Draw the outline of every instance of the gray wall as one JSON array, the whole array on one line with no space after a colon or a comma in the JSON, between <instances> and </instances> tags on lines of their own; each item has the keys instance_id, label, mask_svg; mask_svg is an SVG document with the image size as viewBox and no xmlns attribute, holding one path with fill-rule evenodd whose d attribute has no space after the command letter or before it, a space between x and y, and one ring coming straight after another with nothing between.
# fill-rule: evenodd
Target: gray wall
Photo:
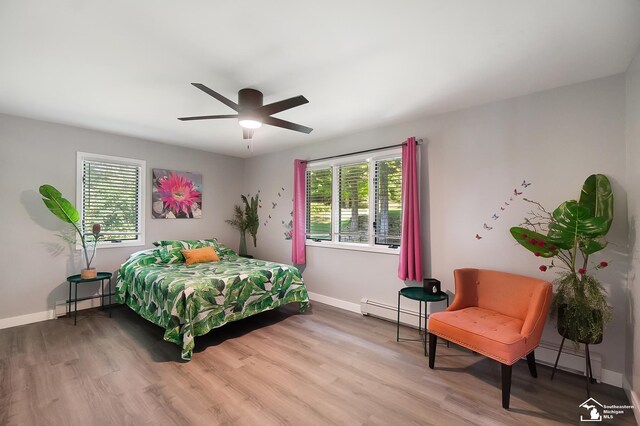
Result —
<instances>
[{"instance_id":1,"label":"gray wall","mask_svg":"<svg viewBox=\"0 0 640 426\"><path fill-rule=\"evenodd\" d=\"M635 57L626 74L626 100L627 176L629 231L629 248L628 303L627 342L625 375L628 381L625 385L629 387L632 393L633 404L636 408L636 414L640 408L640 252L640 191L640 53L640 49ZM636 419L640 422L640 418Z\"/></svg>"},{"instance_id":2,"label":"gray wall","mask_svg":"<svg viewBox=\"0 0 640 426\"><path fill-rule=\"evenodd\" d=\"M533 183L523 194L553 210L563 200L578 197L583 180L592 172L609 175L616 195L616 216L609 236L610 246L593 260L610 262L611 266L597 274L609 292L615 311L614 321L606 331L604 343L593 349L602 353L603 368L622 374L625 370L625 352L633 360L633 348L626 349L625 324L628 318L628 300L638 300L636 280L629 284L633 299L627 299L627 257L628 225L625 187L637 192L634 161L626 168L625 149L638 152L637 101L631 101L627 113L632 114L625 141L625 92L636 93L637 70L627 76L619 75L392 126L388 126L271 155L244 160L83 129L0 115L1 173L3 254L0 258L4 291L0 303L0 319L53 309L54 302L66 298L65 276L78 272L77 256L55 235L63 225L42 204L36 190L44 182L57 186L68 198L75 199L76 150L147 160L147 177L155 167L203 173L204 192L203 220L151 220L149 201L146 206L146 246L156 239L216 237L236 249L239 237L223 220L229 217L242 189L245 193L261 191L260 226L257 249L250 245L249 252L265 259L290 262L291 244L284 237L292 206L292 163L294 158L308 159L397 143L413 135L426 140L421 148L422 215L426 274L441 279L444 289L453 291L452 269L469 266L504 270L553 280L555 273L537 271L540 261L512 242L507 229L520 223L529 206L518 197L504 212L499 209L524 179ZM356 304L364 297L395 306L397 291L405 285L396 276L398 256L309 246L307 267L303 274L311 292ZM95 266L102 270L115 271L127 256L138 248L100 249ZM552 325L548 325L543 340L560 342ZM637 365L626 368L637 377ZM485 222L494 227L490 232L482 229ZM500 220L491 220L492 213L500 214ZM150 198L150 178L145 195ZM639 210L631 206L632 217ZM632 222L632 236L638 227ZM476 241L476 232L484 237Z\"/></svg>"},{"instance_id":3,"label":"gray wall","mask_svg":"<svg viewBox=\"0 0 640 426\"><path fill-rule=\"evenodd\" d=\"M532 183L522 194L554 210L562 201L578 197L585 178L592 173L603 173L610 177L616 196L616 216L608 238L611 247L594 257L594 261L607 260L612 266L597 273L609 293L615 312L614 320L605 332L605 342L592 350L602 353L603 368L622 374L624 370L625 325L626 315L627 234L625 178L625 80L623 74L610 77L392 126L374 129L354 135L279 153L247 160L245 192L255 192L260 188L263 201L258 246L254 251L260 257L283 262L290 262L291 243L285 240L282 222L290 219L293 158L309 159L398 143L412 135L426 140L421 149L422 216L426 274L441 279L444 289L454 291L452 270L462 267L477 267L503 270L553 280L555 272L539 272L540 260L515 244L508 232L510 227L518 225L530 207L518 196L505 211L499 210L525 179ZM311 292L356 304L364 297L395 306L398 291L405 284L396 277L398 256L318 247L307 247L308 262L303 276ZM559 343L559 337L552 324L548 324L543 340ZM490 231L482 229L485 222L494 228ZM501 219L491 220L493 213L497 213ZM272 208L271 201L278 201L278 207ZM476 233L482 234L482 240L475 240Z\"/></svg>"},{"instance_id":4,"label":"gray wall","mask_svg":"<svg viewBox=\"0 0 640 426\"><path fill-rule=\"evenodd\" d=\"M28 119L0 115L0 192L3 196L0 223L3 250L0 256L1 283L4 290L0 299L0 319L52 310L56 301L65 300L67 296L66 276L78 273L80 266L77 250L71 251L67 244L57 235L65 225L45 208L37 191L40 184L49 183L58 188L66 198L75 203L76 191L76 152L80 151L147 160L145 228L147 248L157 239L218 237L222 242L235 246L238 239L237 234L223 221L229 216L241 190L243 161L239 159L132 138ZM164 168L201 173L203 177L203 219L181 220L160 220L151 218L151 174L153 168ZM99 248L94 265L100 270L114 272L129 254L145 247Z\"/></svg>"}]
</instances>

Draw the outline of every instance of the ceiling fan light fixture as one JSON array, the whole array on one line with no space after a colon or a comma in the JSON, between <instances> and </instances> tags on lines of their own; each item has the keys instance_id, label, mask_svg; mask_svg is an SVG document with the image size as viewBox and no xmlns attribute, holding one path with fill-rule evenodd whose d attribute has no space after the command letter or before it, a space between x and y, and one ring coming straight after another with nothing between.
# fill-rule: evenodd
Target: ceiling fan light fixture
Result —
<instances>
[{"instance_id":1,"label":"ceiling fan light fixture","mask_svg":"<svg viewBox=\"0 0 640 426\"><path fill-rule=\"evenodd\" d=\"M257 120L251 119L240 119L238 122L240 126L244 128L251 129L256 129L261 127L263 123Z\"/></svg>"},{"instance_id":2,"label":"ceiling fan light fixture","mask_svg":"<svg viewBox=\"0 0 640 426\"><path fill-rule=\"evenodd\" d=\"M177 118L182 121L237 118L239 124L243 129L243 139L251 139L254 130L260 128L264 124L308 134L314 129L274 117L271 115L278 113L303 105L309 102L305 97L301 95L264 105L262 92L255 89L245 88L238 91L238 101L237 103L212 90L201 83L190 83L195 87L199 89L234 110L237 114L214 115L183 117Z\"/></svg>"}]
</instances>

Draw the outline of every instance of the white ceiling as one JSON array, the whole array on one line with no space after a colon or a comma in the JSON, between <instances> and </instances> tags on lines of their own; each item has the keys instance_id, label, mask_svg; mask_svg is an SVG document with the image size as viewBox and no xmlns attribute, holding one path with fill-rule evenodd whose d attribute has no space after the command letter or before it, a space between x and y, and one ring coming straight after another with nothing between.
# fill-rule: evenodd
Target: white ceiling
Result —
<instances>
[{"instance_id":1,"label":"white ceiling","mask_svg":"<svg viewBox=\"0 0 640 426\"><path fill-rule=\"evenodd\" d=\"M640 42L640 2L636 0L486 0L306 1L284 0L278 1L38 0L0 0L0 112L138 137L242 157L276 151L373 127L624 72ZM315 128L311 135L265 126L254 135L254 153L248 151L236 119L178 122L178 116L234 113L229 108L188 84L197 81L236 101L238 89L249 87L263 91L267 103L303 94L310 103L275 116Z\"/></svg>"}]
</instances>

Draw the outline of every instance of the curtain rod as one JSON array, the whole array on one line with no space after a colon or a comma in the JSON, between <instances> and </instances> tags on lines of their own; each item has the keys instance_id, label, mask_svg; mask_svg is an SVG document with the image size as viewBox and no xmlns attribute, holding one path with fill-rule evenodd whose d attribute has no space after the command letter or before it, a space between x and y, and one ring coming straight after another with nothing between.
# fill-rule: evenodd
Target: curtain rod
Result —
<instances>
[{"instance_id":1,"label":"curtain rod","mask_svg":"<svg viewBox=\"0 0 640 426\"><path fill-rule=\"evenodd\" d=\"M306 160L306 163L314 162L319 161L331 159L360 154L383 150L401 146L406 145L406 141L402 143L396 144L382 147L369 149L360 151L342 154L314 159L310 160ZM424 139L417 139L416 141L417 145L421 145Z\"/></svg>"}]
</instances>

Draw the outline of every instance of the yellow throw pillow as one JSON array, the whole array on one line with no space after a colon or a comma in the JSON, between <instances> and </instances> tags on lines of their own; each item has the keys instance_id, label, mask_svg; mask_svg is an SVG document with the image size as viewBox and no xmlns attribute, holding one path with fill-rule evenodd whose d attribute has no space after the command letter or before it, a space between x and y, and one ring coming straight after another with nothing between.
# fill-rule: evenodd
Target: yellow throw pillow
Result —
<instances>
[{"instance_id":1,"label":"yellow throw pillow","mask_svg":"<svg viewBox=\"0 0 640 426\"><path fill-rule=\"evenodd\" d=\"M181 252L185 258L185 264L190 265L196 263L201 263L219 261L220 259L212 246L194 249L189 249L181 250Z\"/></svg>"}]
</instances>

